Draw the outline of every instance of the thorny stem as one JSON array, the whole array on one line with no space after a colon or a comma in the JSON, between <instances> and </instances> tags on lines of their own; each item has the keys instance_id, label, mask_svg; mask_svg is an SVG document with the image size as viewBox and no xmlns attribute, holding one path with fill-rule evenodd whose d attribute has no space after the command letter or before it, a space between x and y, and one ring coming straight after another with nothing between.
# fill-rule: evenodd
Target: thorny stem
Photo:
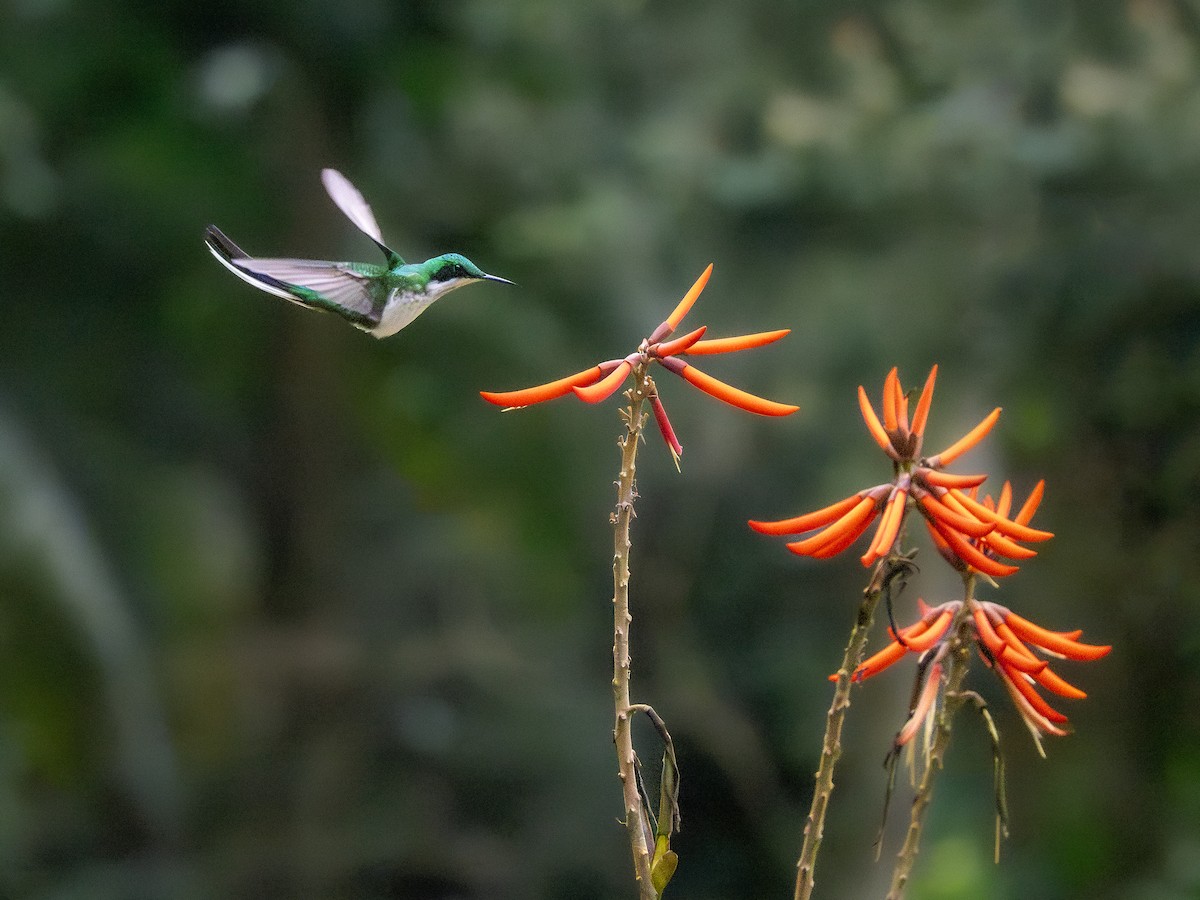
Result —
<instances>
[{"instance_id":1,"label":"thorny stem","mask_svg":"<svg viewBox=\"0 0 1200 900\"><path fill-rule=\"evenodd\" d=\"M634 385L627 393L629 405L622 413L627 429L618 442L621 452L621 464L617 486L617 501L615 511L611 518L614 528L613 578L614 632L613 655L614 739L618 762L618 773L622 786L625 821L628 832L640 900L656 900L657 894L652 884L650 850L654 840L638 789L637 762L632 740L629 634L632 618L629 605L630 555L630 529L637 495L635 483L637 449L647 416L643 409L645 401L654 388L647 372L647 363L643 361L634 370Z\"/></svg>"},{"instance_id":2,"label":"thorny stem","mask_svg":"<svg viewBox=\"0 0 1200 900\"><path fill-rule=\"evenodd\" d=\"M973 594L975 575L971 574L965 578L965 601L956 616L949 652L949 664L936 721L932 743L927 751L924 768L912 802L909 826L904 843L898 854L889 891L885 900L902 900L918 853L924 815L931 801L936 774L943 766L944 757L950 741L952 719L969 696L960 689L969 668L971 643L971 621L970 604Z\"/></svg>"},{"instance_id":3,"label":"thorny stem","mask_svg":"<svg viewBox=\"0 0 1200 900\"><path fill-rule=\"evenodd\" d=\"M879 601L891 588L893 582L908 572L912 562L905 557L889 556L878 564L866 589L838 671L834 696L829 710L819 766L815 776L814 794L805 828L802 849L797 865L798 869L794 895L795 900L809 900L815 883L814 870L823 835L825 817L834 786L833 773L841 753L840 737L846 712L849 708L853 673L863 659L865 646Z\"/></svg>"}]
</instances>

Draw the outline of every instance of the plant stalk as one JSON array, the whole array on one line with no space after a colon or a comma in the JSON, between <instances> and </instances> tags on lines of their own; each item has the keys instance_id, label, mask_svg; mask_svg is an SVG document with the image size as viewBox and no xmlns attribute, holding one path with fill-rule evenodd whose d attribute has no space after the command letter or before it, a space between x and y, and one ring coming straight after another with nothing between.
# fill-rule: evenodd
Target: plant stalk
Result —
<instances>
[{"instance_id":1,"label":"plant stalk","mask_svg":"<svg viewBox=\"0 0 1200 900\"><path fill-rule=\"evenodd\" d=\"M624 812L640 900L656 900L657 894L652 884L650 848L654 840L638 789L636 770L637 762L632 739L632 704L630 694L631 661L629 647L629 638L632 619L629 602L631 527L636 496L636 456L646 418L644 404L653 387L644 362L634 369L634 385L627 393L630 405L621 413L626 420L626 431L618 440L621 456L615 511L611 520L614 526L613 593L614 625L613 659L614 739L618 763L618 776L622 785Z\"/></svg>"},{"instance_id":2,"label":"plant stalk","mask_svg":"<svg viewBox=\"0 0 1200 900\"><path fill-rule=\"evenodd\" d=\"M973 596L974 574L966 577L966 598L953 623L953 636L949 651L949 663L936 720L933 739L926 756L924 769L911 806L910 823L903 846L897 855L891 885L885 900L902 900L918 854L925 813L932 800L933 790L937 772L943 768L944 757L950 742L952 719L967 698L960 689L969 668L972 639L970 601Z\"/></svg>"},{"instance_id":3,"label":"plant stalk","mask_svg":"<svg viewBox=\"0 0 1200 900\"><path fill-rule=\"evenodd\" d=\"M910 563L903 558L889 557L879 563L866 589L838 671L834 695L828 713L819 766L815 776L815 788L805 828L802 848L797 865L798 869L794 895L795 900L809 900L815 884L814 869L823 836L824 824L829 802L834 787L833 774L842 749L840 739L846 712L850 706L852 674L861 662L877 605L894 578Z\"/></svg>"}]
</instances>

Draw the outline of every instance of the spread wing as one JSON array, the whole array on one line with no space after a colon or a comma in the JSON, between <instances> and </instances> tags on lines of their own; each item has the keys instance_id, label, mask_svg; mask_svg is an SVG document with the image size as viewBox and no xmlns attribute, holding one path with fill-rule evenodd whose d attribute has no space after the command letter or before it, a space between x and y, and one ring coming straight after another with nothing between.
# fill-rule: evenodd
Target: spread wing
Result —
<instances>
[{"instance_id":1,"label":"spread wing","mask_svg":"<svg viewBox=\"0 0 1200 900\"><path fill-rule=\"evenodd\" d=\"M330 197L342 212L362 231L376 243L389 259L389 267L403 264L403 260L383 242L382 234L371 209L363 196L344 175L334 169L326 168L321 173L322 181Z\"/></svg>"},{"instance_id":2,"label":"spread wing","mask_svg":"<svg viewBox=\"0 0 1200 900\"><path fill-rule=\"evenodd\" d=\"M379 324L387 295L375 277L360 273L342 263L294 259L265 259L249 257L213 225L206 230L205 242L212 254L234 274L251 285L279 297L305 306L334 312L362 329L371 330Z\"/></svg>"}]
</instances>

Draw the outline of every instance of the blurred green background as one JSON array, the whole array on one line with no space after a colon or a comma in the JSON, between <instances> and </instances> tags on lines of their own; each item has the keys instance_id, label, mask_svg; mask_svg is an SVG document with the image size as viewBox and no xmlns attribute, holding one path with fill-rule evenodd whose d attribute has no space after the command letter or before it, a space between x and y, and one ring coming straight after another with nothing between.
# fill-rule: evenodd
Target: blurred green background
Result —
<instances>
[{"instance_id":1,"label":"blurred green background","mask_svg":"<svg viewBox=\"0 0 1200 900\"><path fill-rule=\"evenodd\" d=\"M688 321L722 335L791 326L786 342L704 365L715 376L803 409L776 421L729 409L663 373L659 382L686 450L680 475L655 437L644 449L634 539L634 696L656 706L674 732L683 771L681 865L668 897L789 897L830 686L866 575L852 554L824 564L796 558L743 523L813 510L890 474L857 415L855 387L877 393L892 364L914 386L941 364L928 442L948 444L996 404L1005 412L993 436L955 468L1049 487L1037 523L1058 534L1018 576L981 595L1115 649L1103 662L1058 667L1091 698L1063 705L1077 730L1039 759L1007 699L980 666L970 679L994 704L1008 755L1012 835L993 867L990 756L982 728L960 721L923 846L913 898L1193 898L1200 895L1200 247L1200 5L1193 0L742 2L496 0L201 3L7 0L0 9L0 890L2 898L616 898L633 896L611 741L611 536L617 400L592 408L570 399L503 415L476 394L548 380L634 349L711 260L716 273ZM204 252L203 227L213 221L254 254L374 260L375 250L324 197L317 171L328 164L346 172L373 204L388 241L411 260L455 249L520 287L471 286L384 343L234 280ZM897 800L882 863L870 862L885 780L880 764L909 699L911 664L857 692L817 879L817 897L881 897L908 805ZM919 535L926 565L897 610L953 598L956 580Z\"/></svg>"}]
</instances>

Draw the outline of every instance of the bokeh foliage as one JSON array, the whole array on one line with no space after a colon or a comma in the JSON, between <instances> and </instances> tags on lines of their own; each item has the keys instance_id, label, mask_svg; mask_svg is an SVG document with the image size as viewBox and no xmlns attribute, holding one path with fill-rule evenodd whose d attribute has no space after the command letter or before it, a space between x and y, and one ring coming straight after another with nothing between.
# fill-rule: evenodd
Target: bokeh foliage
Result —
<instances>
[{"instance_id":1,"label":"bokeh foliage","mask_svg":"<svg viewBox=\"0 0 1200 900\"><path fill-rule=\"evenodd\" d=\"M502 416L475 394L543 381L632 349L711 259L717 270L696 314L719 334L793 327L786 342L711 370L755 392L804 406L783 422L741 416L663 376L662 386L686 451L682 476L654 444L644 453L634 553L635 688L672 726L684 775L681 865L670 891L691 898L788 896L828 689L865 575L852 559L817 566L748 533L743 521L810 510L887 471L859 423L852 393L898 363L910 383L942 364L928 441L954 438L994 404L1006 408L995 435L963 465L1049 489L1039 522L1059 535L996 598L1052 627L1077 627L1115 652L1079 676L1091 699L1068 710L1078 731L1040 760L990 683L1009 757L1013 837L993 867L987 738L965 721L956 732L913 897L1184 898L1200 892L1200 602L1191 563L1200 555L1200 8L1192 0L831 3L491 0L214 3L11 0L0 15L0 895L19 897L610 898L631 890L609 734L609 513L618 423L614 402L596 410L568 400ZM371 199L389 241L411 259L456 249L521 287L476 286L453 296L387 343L250 291L206 256L200 234L213 221L255 254L369 259L373 251L321 194L320 166L342 168ZM858 692L817 882L819 896L855 898L879 894L889 866L867 864L883 792L882 759L910 688L901 675ZM929 554L917 589L934 602L954 585Z\"/></svg>"}]
</instances>

